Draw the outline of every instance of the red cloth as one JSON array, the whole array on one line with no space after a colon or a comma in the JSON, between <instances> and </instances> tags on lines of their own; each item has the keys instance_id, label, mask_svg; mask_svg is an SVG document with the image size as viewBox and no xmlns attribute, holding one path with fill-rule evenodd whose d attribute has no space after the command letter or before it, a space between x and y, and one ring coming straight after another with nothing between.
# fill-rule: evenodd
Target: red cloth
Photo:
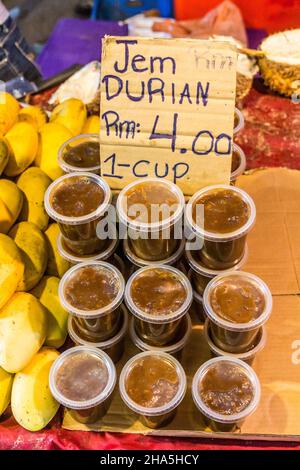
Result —
<instances>
[{"instance_id":1,"label":"red cloth","mask_svg":"<svg viewBox=\"0 0 300 470\"><path fill-rule=\"evenodd\" d=\"M250 169L261 167L286 167L294 169L300 169L300 103L294 104L292 100L268 94L260 93L252 89L245 102L243 111L245 119L245 128L237 136L235 140L242 147L245 152L247 160L247 168Z\"/></svg>"}]
</instances>

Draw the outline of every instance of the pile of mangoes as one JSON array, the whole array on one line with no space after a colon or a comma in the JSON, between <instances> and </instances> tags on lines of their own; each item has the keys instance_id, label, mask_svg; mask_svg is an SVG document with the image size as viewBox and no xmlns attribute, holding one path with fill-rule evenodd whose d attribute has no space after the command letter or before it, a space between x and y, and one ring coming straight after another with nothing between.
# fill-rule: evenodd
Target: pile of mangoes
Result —
<instances>
[{"instance_id":1,"label":"pile of mangoes","mask_svg":"<svg viewBox=\"0 0 300 470\"><path fill-rule=\"evenodd\" d=\"M0 97L0 416L4 413L10 402L13 414L18 423L27 429L33 431L39 430L46 426L56 413L59 406L50 393L48 379L50 367L59 353L57 349L63 346L67 336L67 313L61 307L58 296L59 278L70 268L69 263L62 258L57 251L56 242L59 231L57 224L50 221L44 207L44 194L51 181L64 174L57 162L57 154L61 145L72 136L82 133L99 133L99 116L87 117L86 106L78 99L68 99L55 108L49 118L42 109L36 106L21 108L18 102L9 94L1 92Z\"/></svg>"}]
</instances>

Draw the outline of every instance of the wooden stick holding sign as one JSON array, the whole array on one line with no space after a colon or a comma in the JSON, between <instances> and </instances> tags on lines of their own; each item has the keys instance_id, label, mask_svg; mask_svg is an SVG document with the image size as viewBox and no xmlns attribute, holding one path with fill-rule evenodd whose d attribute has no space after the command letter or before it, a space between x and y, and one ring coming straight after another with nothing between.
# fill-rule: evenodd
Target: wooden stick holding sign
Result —
<instances>
[{"instance_id":1,"label":"wooden stick holding sign","mask_svg":"<svg viewBox=\"0 0 300 470\"><path fill-rule=\"evenodd\" d=\"M236 80L236 49L230 44L203 40L106 37L103 42L102 63L100 152L101 158L101 173L113 189L120 189L138 178L153 177L166 178L178 184L186 195L191 195L200 188L210 184L229 183L230 178Z\"/></svg>"}]
</instances>

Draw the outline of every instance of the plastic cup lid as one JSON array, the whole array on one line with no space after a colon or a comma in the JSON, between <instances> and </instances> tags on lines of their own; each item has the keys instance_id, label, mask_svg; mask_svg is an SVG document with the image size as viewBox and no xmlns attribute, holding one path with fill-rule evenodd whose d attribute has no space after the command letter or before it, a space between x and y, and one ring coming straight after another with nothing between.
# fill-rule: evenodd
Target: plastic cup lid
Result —
<instances>
[{"instance_id":1,"label":"plastic cup lid","mask_svg":"<svg viewBox=\"0 0 300 470\"><path fill-rule=\"evenodd\" d=\"M180 240L180 243L177 250L169 257L159 261L150 261L142 259L135 255L130 246L129 240L126 238L123 242L123 249L126 256L129 261L133 264L138 267L151 266L155 266L164 264L165 265L173 265L179 260L183 253L185 248L185 239Z\"/></svg>"},{"instance_id":2,"label":"plastic cup lid","mask_svg":"<svg viewBox=\"0 0 300 470\"><path fill-rule=\"evenodd\" d=\"M133 315L141 320L151 323L159 324L172 322L177 320L184 316L188 311L192 303L193 297L192 287L186 275L172 266L160 264L162 265L148 266L140 268L131 275L127 283L125 290L125 302L129 310ZM168 271L178 277L179 280L186 290L186 299L179 309L169 314L155 316L145 312L136 306L131 295L131 287L134 280L139 276L145 272L152 269Z\"/></svg>"},{"instance_id":3,"label":"plastic cup lid","mask_svg":"<svg viewBox=\"0 0 300 470\"><path fill-rule=\"evenodd\" d=\"M49 382L50 389L53 396L60 404L68 408L76 410L84 409L88 409L98 405L106 400L112 393L116 384L117 376L115 366L109 356L103 351L94 347L80 346L76 346L65 351L57 358L50 369ZM89 354L101 359L107 368L108 376L108 380L104 389L96 396L91 399L82 401L77 401L71 400L64 396L62 394L57 387L56 382L56 375L60 368L63 364L64 360L78 354Z\"/></svg>"},{"instance_id":4,"label":"plastic cup lid","mask_svg":"<svg viewBox=\"0 0 300 470\"><path fill-rule=\"evenodd\" d=\"M190 337L192 330L192 324L191 319L189 314L185 314L187 315L183 318L184 324L184 328L182 333L179 339L177 338L174 343L166 346L160 347L156 347L148 344L140 338L136 332L134 318L132 317L130 321L129 331L130 337L134 345L143 351L161 351L170 354L174 354L180 351L184 348L188 341Z\"/></svg>"},{"instance_id":5,"label":"plastic cup lid","mask_svg":"<svg viewBox=\"0 0 300 470\"><path fill-rule=\"evenodd\" d=\"M186 220L188 228L198 237L217 242L227 242L241 237L247 234L254 224L256 216L256 208L253 199L243 190L234 186L228 185L211 185L213 186L208 186L200 190L193 195L186 206ZM248 220L242 227L231 232L225 233L217 233L208 231L196 224L197 223L193 220L192 213L193 205L201 196L215 190L228 190L237 194L248 205L250 213Z\"/></svg>"},{"instance_id":6,"label":"plastic cup lid","mask_svg":"<svg viewBox=\"0 0 300 470\"><path fill-rule=\"evenodd\" d=\"M261 389L259 380L253 369L246 363L241 360L227 356L221 356L216 358L211 359L206 362L199 368L194 376L192 384L192 396L195 404L202 414L208 418L220 423L229 424L238 422L244 419L255 411L259 404L261 393ZM222 363L229 363L238 366L244 371L251 382L253 387L253 398L247 407L241 412L229 415L225 415L214 411L205 404L202 399L198 389L199 383L211 366Z\"/></svg>"},{"instance_id":7,"label":"plastic cup lid","mask_svg":"<svg viewBox=\"0 0 300 470\"><path fill-rule=\"evenodd\" d=\"M94 172L100 169L100 154L99 157L99 164L90 167L80 168L81 167L69 164L64 160L64 151L67 146L70 145L75 148L77 140L78 144L89 141L99 142L99 134L81 134L67 140L60 148L58 152L58 163L61 168L66 172L70 173L75 172Z\"/></svg>"},{"instance_id":8,"label":"plastic cup lid","mask_svg":"<svg viewBox=\"0 0 300 470\"><path fill-rule=\"evenodd\" d=\"M97 342L87 341L80 337L74 328L74 322L75 318L69 315L68 322L68 333L73 342L80 345L97 348L104 350L108 349L118 343L123 339L126 334L128 327L128 315L126 309L124 305L121 306L122 312L122 322L119 331L111 338L105 341Z\"/></svg>"},{"instance_id":9,"label":"plastic cup lid","mask_svg":"<svg viewBox=\"0 0 300 470\"><path fill-rule=\"evenodd\" d=\"M93 173L85 172L78 172L74 173L68 173L60 177L53 182L46 190L44 199L45 209L49 216L57 222L68 225L76 225L88 223L98 219L106 212L110 204L111 200L111 191L109 186L104 179L97 175ZM84 178L94 182L100 186L104 192L104 200L102 204L94 211L84 216L76 217L65 216L61 214L54 210L51 204L51 196L54 190L62 183L66 180L74 178L82 179Z\"/></svg>"},{"instance_id":10,"label":"plastic cup lid","mask_svg":"<svg viewBox=\"0 0 300 470\"><path fill-rule=\"evenodd\" d=\"M180 188L173 183L165 179L153 178L146 178L135 181L123 188L118 197L116 206L119 219L121 223L131 229L141 231L157 231L166 229L173 225L181 219L184 211L185 203L185 198ZM147 223L130 219L124 209L124 200L128 191L135 186L148 183L156 183L160 185L164 185L174 194L175 194L178 200L178 207L173 215L159 222Z\"/></svg>"},{"instance_id":11,"label":"plastic cup lid","mask_svg":"<svg viewBox=\"0 0 300 470\"><path fill-rule=\"evenodd\" d=\"M239 165L236 169L236 170L231 173L230 179L231 181L235 181L237 178L239 176L245 172L247 162L246 161L246 157L244 152L241 147L234 143L233 146L234 151L239 154L240 161Z\"/></svg>"},{"instance_id":12,"label":"plastic cup lid","mask_svg":"<svg viewBox=\"0 0 300 470\"><path fill-rule=\"evenodd\" d=\"M267 338L267 335L265 326L262 326L258 334L258 342L253 348L246 352L242 353L229 353L216 346L211 337L210 330L210 322L207 318L204 325L204 336L207 343L210 349L215 355L220 356L226 356L232 358L237 358L244 361L247 361L251 359L265 347Z\"/></svg>"},{"instance_id":13,"label":"plastic cup lid","mask_svg":"<svg viewBox=\"0 0 300 470\"><path fill-rule=\"evenodd\" d=\"M119 270L113 265L103 261L92 261L90 262L78 263L67 271L61 279L59 285L59 296L60 302L63 308L71 314L75 316L88 319L89 318L95 318L103 316L115 310L122 303L124 294L125 286L125 281L123 276ZM70 278L74 276L77 272L85 267L89 267L102 268L111 271L119 285L119 290L117 295L113 301L108 305L102 308L97 309L93 310L82 310L77 308L68 302L65 295L65 289L66 285Z\"/></svg>"},{"instance_id":14,"label":"plastic cup lid","mask_svg":"<svg viewBox=\"0 0 300 470\"><path fill-rule=\"evenodd\" d=\"M66 260L73 264L82 263L82 262L99 261L105 260L111 257L112 254L116 251L119 241L118 239L107 240L108 244L105 249L95 254L91 255L78 255L68 250L67 249L64 243L64 236L60 233L57 239L57 248L61 256Z\"/></svg>"},{"instance_id":15,"label":"plastic cup lid","mask_svg":"<svg viewBox=\"0 0 300 470\"><path fill-rule=\"evenodd\" d=\"M244 128L245 122L243 113L236 107L235 108L235 116L237 116L239 121L237 125L235 126L233 130L233 134L235 135Z\"/></svg>"},{"instance_id":16,"label":"plastic cup lid","mask_svg":"<svg viewBox=\"0 0 300 470\"><path fill-rule=\"evenodd\" d=\"M204 292L203 297L204 310L209 319L215 324L227 330L240 332L253 330L260 327L269 319L272 309L272 295L267 285L259 277L247 272L239 271L228 271L228 273L217 276L210 281L207 285ZM265 300L265 306L264 310L258 318L246 323L234 323L222 318L215 313L210 302L210 298L212 290L228 277L232 278L233 276L238 278L239 277L254 283L264 296Z\"/></svg>"},{"instance_id":17,"label":"plastic cup lid","mask_svg":"<svg viewBox=\"0 0 300 470\"><path fill-rule=\"evenodd\" d=\"M147 416L156 416L168 413L176 408L180 404L184 397L186 392L187 384L186 376L184 370L179 361L169 354L161 351L153 351L146 351L138 354L131 358L124 366L121 372L119 380L119 388L121 397L127 406L136 413ZM149 408L141 406L131 399L126 390L125 382L128 375L135 363L149 356L160 358L171 363L176 370L179 381L179 386L176 395L167 403L158 407Z\"/></svg>"}]
</instances>

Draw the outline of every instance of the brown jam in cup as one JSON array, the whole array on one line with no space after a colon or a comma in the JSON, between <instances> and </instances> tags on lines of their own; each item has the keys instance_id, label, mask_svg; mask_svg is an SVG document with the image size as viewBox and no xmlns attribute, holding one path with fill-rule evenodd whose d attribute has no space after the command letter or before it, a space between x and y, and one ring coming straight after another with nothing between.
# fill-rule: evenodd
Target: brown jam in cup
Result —
<instances>
[{"instance_id":1,"label":"brown jam in cup","mask_svg":"<svg viewBox=\"0 0 300 470\"><path fill-rule=\"evenodd\" d=\"M68 217L81 217L89 214L95 211L104 201L104 190L96 183L87 179L80 178L74 178L68 182L59 185L53 192L51 196L51 203L54 210L60 215Z\"/></svg>"},{"instance_id":2,"label":"brown jam in cup","mask_svg":"<svg viewBox=\"0 0 300 470\"><path fill-rule=\"evenodd\" d=\"M248 194L244 191L232 186L218 185L205 188L201 190L192 197L187 207L187 223L194 233L197 239L202 242L202 247L196 251L198 259L208 268L218 270L223 270L231 268L240 262L245 254L246 237L248 232L254 224L256 212L254 203Z\"/></svg>"},{"instance_id":3,"label":"brown jam in cup","mask_svg":"<svg viewBox=\"0 0 300 470\"><path fill-rule=\"evenodd\" d=\"M135 255L141 259L149 261L159 261L170 257L178 248L179 240L175 238L174 230L176 224L181 222L184 206L184 197L180 189L175 185L167 180L153 179L148 179L135 182L122 189L117 201L117 208L120 222L127 227L128 236L130 240L130 246Z\"/></svg>"},{"instance_id":4,"label":"brown jam in cup","mask_svg":"<svg viewBox=\"0 0 300 470\"><path fill-rule=\"evenodd\" d=\"M85 401L93 399L104 390L108 380L108 371L106 366L100 358L83 352L83 353L67 358L57 372L56 381L56 385L60 393L69 400L78 401Z\"/></svg>"},{"instance_id":5,"label":"brown jam in cup","mask_svg":"<svg viewBox=\"0 0 300 470\"><path fill-rule=\"evenodd\" d=\"M133 280L131 287L131 293L132 299L136 306L151 316L168 315L176 311L182 306L186 299L186 290L180 279L177 275L172 272L157 268L152 268L154 269L144 271L137 277Z\"/></svg>"},{"instance_id":6,"label":"brown jam in cup","mask_svg":"<svg viewBox=\"0 0 300 470\"><path fill-rule=\"evenodd\" d=\"M194 377L192 387L192 393L193 399L197 407L204 417L210 427L216 431L233 431L257 408L260 398L260 385L257 377L254 371L249 365L238 359L233 359L225 356L212 359L205 363L199 368Z\"/></svg>"},{"instance_id":7,"label":"brown jam in cup","mask_svg":"<svg viewBox=\"0 0 300 470\"><path fill-rule=\"evenodd\" d=\"M140 415L143 422L146 426L154 428L159 427L168 423L173 419L177 407L182 400L184 396L186 388L186 378L182 367L177 360L168 354L160 352L149 351L138 354L128 361L121 372L120 381L120 389L121 397L128 407Z\"/></svg>"},{"instance_id":8,"label":"brown jam in cup","mask_svg":"<svg viewBox=\"0 0 300 470\"><path fill-rule=\"evenodd\" d=\"M229 189L222 189L209 192L199 197L194 203L192 216L195 223L197 223L197 205L204 205L204 229L210 232L223 234L232 232L242 227L248 220L250 211L249 206L240 196Z\"/></svg>"},{"instance_id":9,"label":"brown jam in cup","mask_svg":"<svg viewBox=\"0 0 300 470\"><path fill-rule=\"evenodd\" d=\"M81 172L83 173L69 173L57 179L50 185L45 194L45 208L50 217L54 219L59 225L65 243L69 250L79 255L86 255L95 253L105 249L107 242L107 238L103 239L97 235L97 226L106 215L111 199L111 192L106 182L101 178L95 174Z\"/></svg>"},{"instance_id":10,"label":"brown jam in cup","mask_svg":"<svg viewBox=\"0 0 300 470\"><path fill-rule=\"evenodd\" d=\"M199 384L199 393L205 405L215 412L226 415L230 415L238 413L244 410L250 403L253 398L253 385L244 371L239 367L229 362L227 363L219 363L209 368Z\"/></svg>"},{"instance_id":11,"label":"brown jam in cup","mask_svg":"<svg viewBox=\"0 0 300 470\"><path fill-rule=\"evenodd\" d=\"M97 342L105 341L115 335L120 325L121 310L120 305L122 301L125 285L124 279L119 270L109 263L96 261L77 264L65 273L61 281L59 291L60 300L65 309L74 316L74 326L86 341Z\"/></svg>"},{"instance_id":12,"label":"brown jam in cup","mask_svg":"<svg viewBox=\"0 0 300 470\"><path fill-rule=\"evenodd\" d=\"M86 171L99 174L100 170L100 149L99 136L96 134L82 134L71 138L63 144L58 153L58 162L60 166L65 172Z\"/></svg>"},{"instance_id":13,"label":"brown jam in cup","mask_svg":"<svg viewBox=\"0 0 300 470\"><path fill-rule=\"evenodd\" d=\"M261 327L268 319L270 315L272 307L272 296L266 284L259 278L251 274L238 271L230 271L214 278L207 286L204 293L204 306L206 314L210 320L212 340L216 346L225 351L231 353L242 353L250 350Z\"/></svg>"},{"instance_id":14,"label":"brown jam in cup","mask_svg":"<svg viewBox=\"0 0 300 470\"><path fill-rule=\"evenodd\" d=\"M254 283L247 279L232 277L228 276L212 290L210 297L211 305L216 315L228 321L235 323L247 323L259 317L263 312L265 308L265 297L262 292Z\"/></svg>"},{"instance_id":15,"label":"brown jam in cup","mask_svg":"<svg viewBox=\"0 0 300 470\"><path fill-rule=\"evenodd\" d=\"M74 146L67 145L64 152L64 158L65 162L72 166L85 169L99 165L100 151L100 146L99 142L94 141L86 141Z\"/></svg>"},{"instance_id":16,"label":"brown jam in cup","mask_svg":"<svg viewBox=\"0 0 300 470\"><path fill-rule=\"evenodd\" d=\"M80 270L72 277L69 280L65 287L65 297L68 302L75 307L82 310L96 310L107 306L113 302L119 292L120 286L113 272L100 266L94 265L87 265Z\"/></svg>"},{"instance_id":17,"label":"brown jam in cup","mask_svg":"<svg viewBox=\"0 0 300 470\"><path fill-rule=\"evenodd\" d=\"M231 173L235 172L240 165L241 159L240 160L240 156L237 151L233 151L232 156Z\"/></svg>"},{"instance_id":18,"label":"brown jam in cup","mask_svg":"<svg viewBox=\"0 0 300 470\"><path fill-rule=\"evenodd\" d=\"M169 362L161 358L153 356L147 356L134 364L127 376L125 384L126 391L128 395L134 402L143 407L151 408L164 406L172 400L178 391L179 384L179 380L177 372L174 366Z\"/></svg>"},{"instance_id":19,"label":"brown jam in cup","mask_svg":"<svg viewBox=\"0 0 300 470\"><path fill-rule=\"evenodd\" d=\"M85 423L92 423L96 421L106 414L111 401L111 397L116 381L116 373L114 365L109 357L104 352L91 347L79 346L67 350L59 356L51 367L49 379L50 388L51 392L57 401L69 409L70 412L77 421Z\"/></svg>"},{"instance_id":20,"label":"brown jam in cup","mask_svg":"<svg viewBox=\"0 0 300 470\"><path fill-rule=\"evenodd\" d=\"M132 275L126 287L125 299L128 307L135 317L135 325L136 331L139 337L150 345L155 346L165 346L174 340L179 329L182 318L188 311L192 301L192 290L189 282L185 275L175 268L168 266L160 265L156 267L150 267L141 268Z\"/></svg>"}]
</instances>

